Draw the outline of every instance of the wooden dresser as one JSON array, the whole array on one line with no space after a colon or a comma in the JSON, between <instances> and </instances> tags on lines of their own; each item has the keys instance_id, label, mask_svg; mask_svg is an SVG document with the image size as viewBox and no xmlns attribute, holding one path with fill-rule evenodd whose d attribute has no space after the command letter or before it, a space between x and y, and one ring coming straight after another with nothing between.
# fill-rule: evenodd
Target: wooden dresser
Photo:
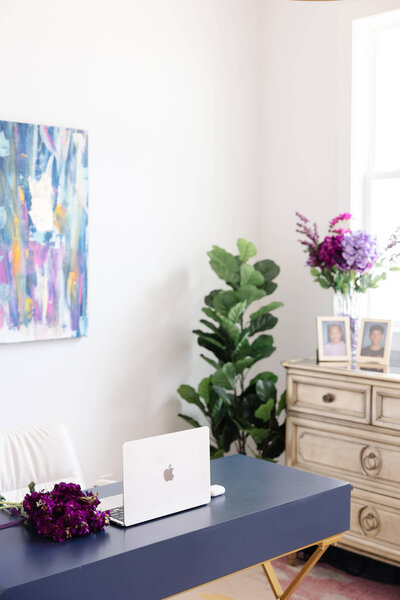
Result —
<instances>
[{"instance_id":1,"label":"wooden dresser","mask_svg":"<svg viewBox=\"0 0 400 600\"><path fill-rule=\"evenodd\" d=\"M391 371L384 373L341 366L332 363L318 364L311 360L294 360L283 364L287 371L287 408L286 465L348 481L353 484L351 515L351 529L344 536L340 546L346 549L379 560L400 566L400 375Z\"/></svg>"}]
</instances>

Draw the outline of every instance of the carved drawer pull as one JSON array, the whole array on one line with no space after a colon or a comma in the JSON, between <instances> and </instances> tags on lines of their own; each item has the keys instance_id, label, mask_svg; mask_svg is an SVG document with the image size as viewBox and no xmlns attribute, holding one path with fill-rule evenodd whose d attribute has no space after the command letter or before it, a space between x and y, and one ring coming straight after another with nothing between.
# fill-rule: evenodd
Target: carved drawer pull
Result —
<instances>
[{"instance_id":1,"label":"carved drawer pull","mask_svg":"<svg viewBox=\"0 0 400 600\"><path fill-rule=\"evenodd\" d=\"M378 468L380 464L380 462L379 457L372 452L371 452L363 458L364 463L364 467L368 470L374 470Z\"/></svg>"},{"instance_id":2,"label":"carved drawer pull","mask_svg":"<svg viewBox=\"0 0 400 600\"><path fill-rule=\"evenodd\" d=\"M372 513L368 513L366 516L362 517L362 528L367 532L369 532L373 530L378 528L379 524L377 519Z\"/></svg>"},{"instance_id":3,"label":"carved drawer pull","mask_svg":"<svg viewBox=\"0 0 400 600\"><path fill-rule=\"evenodd\" d=\"M366 445L362 451L361 456L361 464L364 472L368 475L376 476L380 470L382 466L382 462L381 458L377 449Z\"/></svg>"},{"instance_id":4,"label":"carved drawer pull","mask_svg":"<svg viewBox=\"0 0 400 600\"><path fill-rule=\"evenodd\" d=\"M379 533L381 526L379 516L377 512L373 506L364 506L360 511L359 516L359 520L360 526L364 534L369 537L373 537Z\"/></svg>"},{"instance_id":5,"label":"carved drawer pull","mask_svg":"<svg viewBox=\"0 0 400 600\"><path fill-rule=\"evenodd\" d=\"M322 398L323 402L328 403L330 403L334 401L335 399L335 395L331 393L325 393Z\"/></svg>"}]
</instances>

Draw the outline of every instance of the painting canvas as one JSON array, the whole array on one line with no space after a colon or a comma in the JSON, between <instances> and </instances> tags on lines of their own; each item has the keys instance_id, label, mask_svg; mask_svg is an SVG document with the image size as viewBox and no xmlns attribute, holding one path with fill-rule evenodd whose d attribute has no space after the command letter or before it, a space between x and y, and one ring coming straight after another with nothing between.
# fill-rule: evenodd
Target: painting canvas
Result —
<instances>
[{"instance_id":1,"label":"painting canvas","mask_svg":"<svg viewBox=\"0 0 400 600\"><path fill-rule=\"evenodd\" d=\"M87 336L87 235L88 213L88 145L87 132L75 129L0 121L0 343Z\"/></svg>"}]
</instances>

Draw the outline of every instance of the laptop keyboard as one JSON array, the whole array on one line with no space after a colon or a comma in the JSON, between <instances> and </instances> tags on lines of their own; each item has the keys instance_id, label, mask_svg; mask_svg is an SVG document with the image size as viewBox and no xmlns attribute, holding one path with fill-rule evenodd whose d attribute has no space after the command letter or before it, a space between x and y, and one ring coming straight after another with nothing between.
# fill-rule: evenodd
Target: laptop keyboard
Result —
<instances>
[{"instance_id":1,"label":"laptop keyboard","mask_svg":"<svg viewBox=\"0 0 400 600\"><path fill-rule=\"evenodd\" d=\"M124 522L124 508L125 507L121 506L119 507L118 507L110 509L110 517L111 517L119 521Z\"/></svg>"}]
</instances>

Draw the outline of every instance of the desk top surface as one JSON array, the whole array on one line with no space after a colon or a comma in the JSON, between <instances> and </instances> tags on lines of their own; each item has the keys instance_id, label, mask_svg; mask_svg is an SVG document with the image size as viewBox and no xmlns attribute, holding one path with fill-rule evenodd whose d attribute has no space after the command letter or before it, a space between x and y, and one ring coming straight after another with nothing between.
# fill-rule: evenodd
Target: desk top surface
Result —
<instances>
[{"instance_id":1,"label":"desk top surface","mask_svg":"<svg viewBox=\"0 0 400 600\"><path fill-rule=\"evenodd\" d=\"M38 537L28 526L19 525L0 531L0 596L7 590L35 581L128 553L144 554L168 540L174 540L179 544L184 536L195 536L206 530L208 537L213 530L233 521L249 525L252 517L268 513L276 509L282 510L294 504L301 506L316 499L321 502L332 500L342 493L349 496L350 484L253 458L237 455L211 461L211 482L224 485L227 494L215 498L207 505L124 529L110 526L100 533L73 539L63 543L58 543ZM103 497L122 492L120 483L98 488L99 496ZM333 523L333 534L343 531L346 527L336 531Z\"/></svg>"}]
</instances>

